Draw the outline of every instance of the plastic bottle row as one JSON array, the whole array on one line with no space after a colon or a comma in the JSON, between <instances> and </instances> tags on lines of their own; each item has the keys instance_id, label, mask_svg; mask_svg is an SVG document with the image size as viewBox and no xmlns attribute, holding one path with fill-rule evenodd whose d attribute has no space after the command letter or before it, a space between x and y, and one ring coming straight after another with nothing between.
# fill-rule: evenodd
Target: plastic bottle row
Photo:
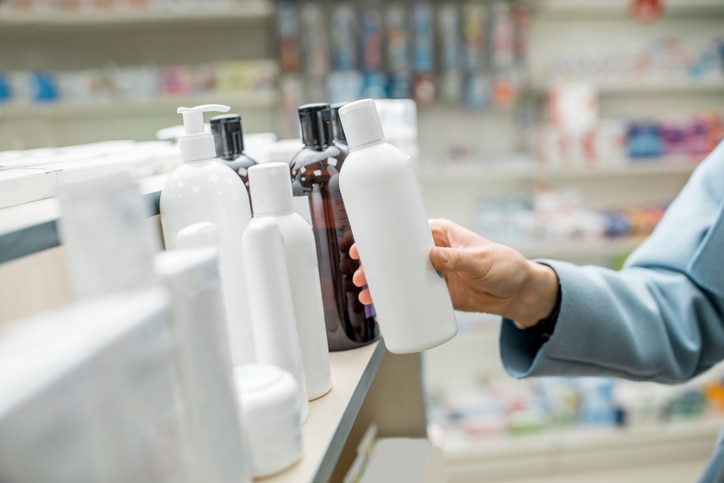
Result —
<instances>
[{"instance_id":1,"label":"plastic bottle row","mask_svg":"<svg viewBox=\"0 0 724 483\"><path fill-rule=\"evenodd\" d=\"M0 381L7 389L0 397L0 478L4 481L50 482L141 481L244 481L282 471L304 456L302 426L308 412L308 400L324 396L332 388L328 349L347 349L377 338L375 315L362 307L360 328L349 323L338 296L332 309L324 303L338 295L320 267L343 271L325 250L336 243L335 235L345 207L351 225L340 233L350 238L352 226L384 329L388 348L396 352L418 351L445 342L458 330L446 286L426 259L432 239L408 158L384 140L374 101L365 100L342 107L339 112L352 149L341 167L338 147L331 144L331 109L326 104L300 107L305 147L290 163L232 165L244 156L238 116L222 116L211 120L220 150L229 160L217 158L213 134L204 131L203 112L228 109L221 105L181 109L186 133L177 140L183 164L170 174L161 195L160 207L165 251L158 253L142 200L129 175L121 173L63 185L57 191L63 217L59 230L76 300L68 306L12 324L12 330L0 333ZM326 194L337 184L345 202L314 204L323 186ZM312 224L293 210L293 186L305 199ZM324 166L336 177L334 183L322 175ZM331 224L323 230L312 228L322 219ZM326 318L341 317L333 326Z\"/></svg>"}]
</instances>

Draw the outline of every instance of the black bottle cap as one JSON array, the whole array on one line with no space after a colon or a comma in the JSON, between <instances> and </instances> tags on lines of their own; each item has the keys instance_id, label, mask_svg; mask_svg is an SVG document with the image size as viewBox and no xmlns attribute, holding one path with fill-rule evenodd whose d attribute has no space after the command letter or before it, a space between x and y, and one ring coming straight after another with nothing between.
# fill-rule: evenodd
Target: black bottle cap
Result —
<instances>
[{"instance_id":1,"label":"black bottle cap","mask_svg":"<svg viewBox=\"0 0 724 483\"><path fill-rule=\"evenodd\" d=\"M210 121L211 131L214 137L215 148L217 156L226 160L233 160L239 157L243 152L244 148L241 119L240 115L236 114L214 116Z\"/></svg>"},{"instance_id":2,"label":"black bottle cap","mask_svg":"<svg viewBox=\"0 0 724 483\"><path fill-rule=\"evenodd\" d=\"M335 103L336 104L331 105L333 122L333 129L334 139L339 142L347 143L346 137L341 121L339 114L339 109L347 104L345 102Z\"/></svg>"},{"instance_id":3,"label":"black bottle cap","mask_svg":"<svg viewBox=\"0 0 724 483\"><path fill-rule=\"evenodd\" d=\"M332 114L329 104L321 103L316 104L308 104L298 107L299 120L301 128L302 140L306 147L321 147L330 145L332 141Z\"/></svg>"}]
</instances>

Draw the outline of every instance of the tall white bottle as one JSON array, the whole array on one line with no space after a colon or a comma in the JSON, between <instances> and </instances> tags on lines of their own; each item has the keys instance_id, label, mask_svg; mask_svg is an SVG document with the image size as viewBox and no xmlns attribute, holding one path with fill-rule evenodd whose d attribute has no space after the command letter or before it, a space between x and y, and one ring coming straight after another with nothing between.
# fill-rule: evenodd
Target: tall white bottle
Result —
<instances>
[{"instance_id":1,"label":"tall white bottle","mask_svg":"<svg viewBox=\"0 0 724 483\"><path fill-rule=\"evenodd\" d=\"M331 389L331 379L328 347L324 316L324 312L315 241L312 227L293 208L291 180L289 166L285 163L266 163L249 167L249 180L255 218L274 217L277 221L282 238L298 334L301 348L307 394L310 400L320 397Z\"/></svg>"},{"instance_id":2,"label":"tall white bottle","mask_svg":"<svg viewBox=\"0 0 724 483\"><path fill-rule=\"evenodd\" d=\"M203 112L226 112L230 107L219 105L203 105L191 108L180 107L177 111L183 115L185 132L178 140L183 164L174 170L167 180L160 197L160 217L166 249L175 249L177 233L186 226L202 222L213 222L218 228L220 246L220 274L226 309L230 348L233 365L254 361L253 345L241 246L242 235L252 215L247 190L240 177L217 159L213 136L204 130Z\"/></svg>"},{"instance_id":3,"label":"tall white bottle","mask_svg":"<svg viewBox=\"0 0 724 483\"><path fill-rule=\"evenodd\" d=\"M446 283L437 273L429 259L429 253L434 244L421 194L409 157L397 148L386 142L374 101L367 99L346 104L339 112L351 151L340 174L340 188L372 297L374 301L386 347L393 353L411 353L431 348L450 340L457 332L457 324Z\"/></svg>"},{"instance_id":4,"label":"tall white bottle","mask_svg":"<svg viewBox=\"0 0 724 483\"><path fill-rule=\"evenodd\" d=\"M258 363L272 365L291 373L296 381L303 421L307 418L309 408L300 341L295 316L283 242L277 221L274 217L254 217L245 231L242 243L242 250L244 254L251 316L254 336L256 358Z\"/></svg>"}]
</instances>

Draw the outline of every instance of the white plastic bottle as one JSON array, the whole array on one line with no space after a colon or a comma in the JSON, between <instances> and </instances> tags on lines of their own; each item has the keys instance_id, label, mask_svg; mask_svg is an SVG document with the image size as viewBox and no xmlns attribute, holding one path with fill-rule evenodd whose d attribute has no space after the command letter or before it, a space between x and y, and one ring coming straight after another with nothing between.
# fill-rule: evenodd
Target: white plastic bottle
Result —
<instances>
[{"instance_id":1,"label":"white plastic bottle","mask_svg":"<svg viewBox=\"0 0 724 483\"><path fill-rule=\"evenodd\" d=\"M439 276L429 260L429 253L434 244L422 198L409 156L385 141L374 100L366 99L347 104L340 109L340 115L350 148L350 154L340 175L340 188L372 297L374 301L386 347L393 353L411 353L431 348L450 340L457 332L457 324L445 280Z\"/></svg>"},{"instance_id":2,"label":"white plastic bottle","mask_svg":"<svg viewBox=\"0 0 724 483\"><path fill-rule=\"evenodd\" d=\"M184 416L189 425L194 447L190 456L202 470L198 477L208 482L222 483L232 481L251 482L251 456L245 434L246 428L242 425L226 347L227 339L220 340L219 334L226 331L218 266L218 252L215 247L165 251L157 255L155 261L156 271L171 294L171 311L176 347L176 359L178 363L179 389L184 402Z\"/></svg>"},{"instance_id":3,"label":"white plastic bottle","mask_svg":"<svg viewBox=\"0 0 724 483\"><path fill-rule=\"evenodd\" d=\"M291 374L296 381L302 418L306 419L308 412L308 401L299 335L298 334L282 239L276 219L272 217L254 217L243 235L242 245L245 261L252 324L254 336L256 359L258 363L276 366Z\"/></svg>"},{"instance_id":4,"label":"white plastic bottle","mask_svg":"<svg viewBox=\"0 0 724 483\"><path fill-rule=\"evenodd\" d=\"M331 389L331 376L320 279L315 241L312 227L293 209L291 180L289 166L285 163L265 163L249 167L249 179L255 218L274 217L277 221L282 238L295 316L300 343L307 394L310 400L320 397Z\"/></svg>"},{"instance_id":5,"label":"white plastic bottle","mask_svg":"<svg viewBox=\"0 0 724 483\"><path fill-rule=\"evenodd\" d=\"M254 361L252 334L247 299L242 255L240 250L242 235L251 217L250 205L247 190L239 176L217 159L213 136L204 130L203 112L226 112L230 107L218 105L203 105L191 108L180 107L178 111L184 118L185 134L178 139L183 164L174 170L167 180L160 197L160 212L164 241L167 249L174 249L178 232L187 226L202 222L214 222L218 229L220 244L220 267L222 287L225 301L232 363L236 365Z\"/></svg>"}]
</instances>

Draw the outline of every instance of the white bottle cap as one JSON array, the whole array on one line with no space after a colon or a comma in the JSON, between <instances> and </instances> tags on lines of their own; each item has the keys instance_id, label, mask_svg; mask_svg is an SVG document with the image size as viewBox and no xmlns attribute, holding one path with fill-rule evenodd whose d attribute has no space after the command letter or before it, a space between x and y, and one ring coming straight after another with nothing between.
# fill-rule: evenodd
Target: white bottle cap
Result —
<instances>
[{"instance_id":1,"label":"white bottle cap","mask_svg":"<svg viewBox=\"0 0 724 483\"><path fill-rule=\"evenodd\" d=\"M178 138L178 143L181 154L181 160L184 162L190 162L216 158L216 152L213 135L205 130L203 112L226 112L230 110L229 106L210 104L197 106L191 108L183 107L178 107L177 112L183 116L185 134Z\"/></svg>"},{"instance_id":2,"label":"white bottle cap","mask_svg":"<svg viewBox=\"0 0 724 483\"><path fill-rule=\"evenodd\" d=\"M374 99L364 99L349 103L339 109L339 114L350 150L375 142L382 141L385 137L376 107Z\"/></svg>"},{"instance_id":3,"label":"white bottle cap","mask_svg":"<svg viewBox=\"0 0 724 483\"><path fill-rule=\"evenodd\" d=\"M234 368L234 378L239 397L243 426L247 433L251 448L253 472L255 477L266 476L280 471L290 466L301 457L303 449L301 408L297 383L291 374L275 366L262 364L245 364Z\"/></svg>"},{"instance_id":4,"label":"white bottle cap","mask_svg":"<svg viewBox=\"0 0 724 483\"><path fill-rule=\"evenodd\" d=\"M276 162L251 166L248 171L250 192L255 215L278 215L292 212L292 194L290 169L288 163Z\"/></svg>"}]
</instances>

